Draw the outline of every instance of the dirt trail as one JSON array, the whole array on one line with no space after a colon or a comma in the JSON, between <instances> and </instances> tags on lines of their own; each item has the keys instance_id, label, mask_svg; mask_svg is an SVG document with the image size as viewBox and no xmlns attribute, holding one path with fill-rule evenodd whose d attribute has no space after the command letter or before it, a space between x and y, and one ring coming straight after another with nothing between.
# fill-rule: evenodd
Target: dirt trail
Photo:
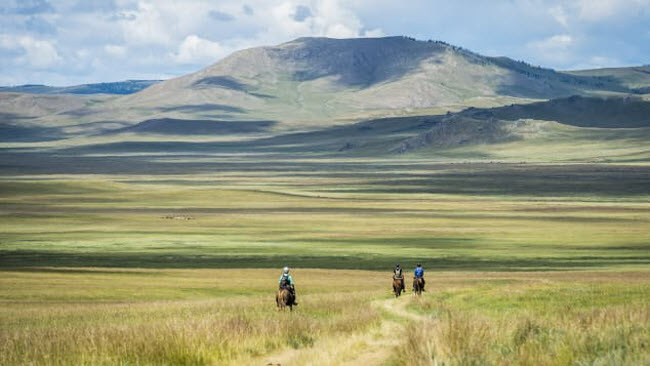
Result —
<instances>
[{"instance_id":1,"label":"dirt trail","mask_svg":"<svg viewBox=\"0 0 650 366\"><path fill-rule=\"evenodd\" d=\"M361 365L365 366L380 365L386 362L391 356L395 347L399 344L406 323L400 320L411 321L419 321L427 318L410 312L405 308L414 299L410 296L404 296L399 298L392 298L373 301L372 306L384 314L379 326L363 333L356 333L334 337L328 337L320 340L311 347L299 349L287 349L275 354L265 356L256 360L254 364L280 366L309 365Z\"/></svg>"}]
</instances>

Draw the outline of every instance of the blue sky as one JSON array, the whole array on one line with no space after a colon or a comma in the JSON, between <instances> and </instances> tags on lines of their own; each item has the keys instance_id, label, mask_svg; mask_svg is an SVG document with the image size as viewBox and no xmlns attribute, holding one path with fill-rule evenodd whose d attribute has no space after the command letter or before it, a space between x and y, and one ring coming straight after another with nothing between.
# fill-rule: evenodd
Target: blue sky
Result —
<instances>
[{"instance_id":1,"label":"blue sky","mask_svg":"<svg viewBox=\"0 0 650 366\"><path fill-rule=\"evenodd\" d=\"M63 85L130 79L165 79L201 69L237 50L257 46L278 44L301 36L366 37L405 35L417 38L442 40L486 55L505 56L556 69L576 69L650 64L650 0L502 0L455 1L421 0L217 0L1 0L0 8L0 85L35 83Z\"/></svg>"}]
</instances>

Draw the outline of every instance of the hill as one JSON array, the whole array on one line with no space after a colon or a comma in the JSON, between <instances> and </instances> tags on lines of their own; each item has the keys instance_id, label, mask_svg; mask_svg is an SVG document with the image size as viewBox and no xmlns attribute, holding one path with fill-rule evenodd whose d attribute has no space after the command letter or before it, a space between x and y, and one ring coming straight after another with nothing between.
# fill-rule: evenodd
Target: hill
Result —
<instances>
[{"instance_id":1,"label":"hill","mask_svg":"<svg viewBox=\"0 0 650 366\"><path fill-rule=\"evenodd\" d=\"M93 122L104 120L116 120L136 123L146 119L168 118L198 120L212 119L227 120L275 120L277 130L302 129L353 121L369 117L410 114L423 109L443 111L461 109L468 106L485 107L581 94L629 92L628 88L615 80L556 72L506 58L486 57L439 41L418 41L404 37L350 39L302 38L276 46L252 48L240 51L196 73L158 83L139 92L81 110L78 122ZM61 118L51 118L48 123L61 123Z\"/></svg>"},{"instance_id":2,"label":"hill","mask_svg":"<svg viewBox=\"0 0 650 366\"><path fill-rule=\"evenodd\" d=\"M640 94L646 94L650 93L650 68L649 64L644 66L613 68L607 68L587 70L570 71L566 73L577 76L598 77L605 80L618 83Z\"/></svg>"},{"instance_id":3,"label":"hill","mask_svg":"<svg viewBox=\"0 0 650 366\"><path fill-rule=\"evenodd\" d=\"M379 156L409 154L457 157L515 159L519 155L535 159L529 152L546 145L550 150L541 152L542 160L562 160L606 158L609 150L620 160L645 160L650 110L642 97L635 96L645 81L632 82L634 73L643 73L644 68L617 69L566 73L538 67L503 57L487 57L438 41L418 41L404 37L354 39L302 38L276 46L252 48L240 51L196 73L154 84L137 93L121 96L96 95L90 96L0 93L0 108L3 112L0 131L11 152L34 148L31 142L39 141L38 149L74 154L162 153L167 154L261 154L339 156ZM575 151L575 141L590 142L593 150ZM496 156L489 150L498 146L508 151ZM617 145L626 146L626 152L614 151Z\"/></svg>"},{"instance_id":4,"label":"hill","mask_svg":"<svg viewBox=\"0 0 650 366\"><path fill-rule=\"evenodd\" d=\"M31 84L15 86L6 86L0 87L0 92L22 93L31 94L115 94L122 95L136 93L156 83L160 82L160 80L127 80L126 81L90 84L84 84L80 85L59 87L36 84Z\"/></svg>"}]
</instances>

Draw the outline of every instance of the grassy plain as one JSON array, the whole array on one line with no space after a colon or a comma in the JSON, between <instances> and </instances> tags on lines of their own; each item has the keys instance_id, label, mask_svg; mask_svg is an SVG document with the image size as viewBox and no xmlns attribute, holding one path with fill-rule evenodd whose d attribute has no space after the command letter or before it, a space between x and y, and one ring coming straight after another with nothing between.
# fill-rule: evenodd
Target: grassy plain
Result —
<instances>
[{"instance_id":1,"label":"grassy plain","mask_svg":"<svg viewBox=\"0 0 650 366\"><path fill-rule=\"evenodd\" d=\"M246 159L186 156L153 156L140 172L119 172L132 158L103 158L106 174L10 174L10 166L0 181L0 355L2 364L340 364L352 363L475 364L646 364L649 356L650 234L649 170L644 164L521 164L449 163L420 160ZM398 261L409 268L420 260L428 270L428 292L421 298L392 299L389 292L391 267ZM293 314L277 314L273 298L279 269L286 264L294 268L300 304ZM84 169L82 157L78 167L59 165L56 170ZM187 174L174 170L181 165Z\"/></svg>"}]
</instances>

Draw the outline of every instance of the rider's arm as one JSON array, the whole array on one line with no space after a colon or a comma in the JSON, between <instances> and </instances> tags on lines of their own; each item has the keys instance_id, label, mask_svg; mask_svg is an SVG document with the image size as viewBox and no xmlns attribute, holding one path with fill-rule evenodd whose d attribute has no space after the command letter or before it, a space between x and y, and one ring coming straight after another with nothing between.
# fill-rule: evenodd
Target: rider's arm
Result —
<instances>
[{"instance_id":1,"label":"rider's arm","mask_svg":"<svg viewBox=\"0 0 650 366\"><path fill-rule=\"evenodd\" d=\"M293 286L294 284L292 276L288 276L288 280L291 285Z\"/></svg>"}]
</instances>

